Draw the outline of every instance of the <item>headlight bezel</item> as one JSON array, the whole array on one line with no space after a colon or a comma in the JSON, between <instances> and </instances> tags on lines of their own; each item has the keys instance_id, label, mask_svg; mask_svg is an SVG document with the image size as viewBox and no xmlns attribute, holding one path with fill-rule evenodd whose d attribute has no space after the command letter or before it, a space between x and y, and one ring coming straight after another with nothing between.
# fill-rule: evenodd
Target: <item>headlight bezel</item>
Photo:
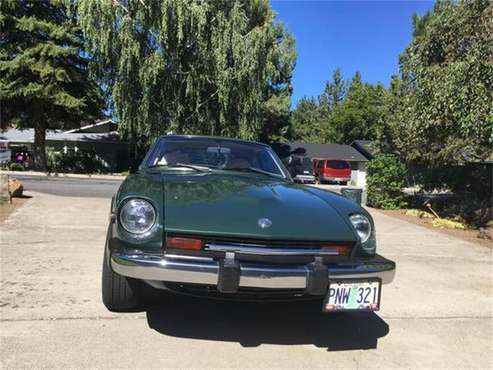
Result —
<instances>
[{"instance_id":1,"label":"headlight bezel","mask_svg":"<svg viewBox=\"0 0 493 370\"><path fill-rule=\"evenodd\" d=\"M373 231L373 225L370 219L370 218L363 214L360 213L356 213L349 216L349 220L356 233L357 234L361 244L363 245L367 243L370 239L372 235ZM363 234L363 237L362 235L363 231L360 231L359 226L358 228L358 223L366 223L368 229L367 233Z\"/></svg>"},{"instance_id":2,"label":"headlight bezel","mask_svg":"<svg viewBox=\"0 0 493 370\"><path fill-rule=\"evenodd\" d=\"M120 205L118 212L118 222L123 231L128 235L138 238L144 237L150 234L155 227L157 223L157 219L158 217L156 208L153 203L148 199L137 197L132 197L124 200ZM152 219L144 229L138 231L129 227L122 218L126 208L133 204L135 208L137 202L141 202L141 205L149 206L149 208L152 212Z\"/></svg>"}]
</instances>

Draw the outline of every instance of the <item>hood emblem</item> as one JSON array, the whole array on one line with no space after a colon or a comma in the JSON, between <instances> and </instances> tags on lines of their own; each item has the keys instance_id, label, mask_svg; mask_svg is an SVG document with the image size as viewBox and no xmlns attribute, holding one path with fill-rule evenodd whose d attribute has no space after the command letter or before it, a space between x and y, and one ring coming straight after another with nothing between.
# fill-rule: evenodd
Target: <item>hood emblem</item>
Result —
<instances>
[{"instance_id":1,"label":"hood emblem","mask_svg":"<svg viewBox=\"0 0 493 370\"><path fill-rule=\"evenodd\" d=\"M266 218L259 218L257 222L259 227L263 229L264 229L268 228L272 226L272 221L270 219Z\"/></svg>"}]
</instances>

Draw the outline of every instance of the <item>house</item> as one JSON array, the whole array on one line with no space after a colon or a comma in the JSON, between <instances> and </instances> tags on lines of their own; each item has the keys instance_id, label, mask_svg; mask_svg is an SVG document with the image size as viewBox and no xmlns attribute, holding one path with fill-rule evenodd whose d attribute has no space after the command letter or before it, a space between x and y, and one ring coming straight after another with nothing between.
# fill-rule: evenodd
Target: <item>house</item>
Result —
<instances>
[{"instance_id":1,"label":"house","mask_svg":"<svg viewBox=\"0 0 493 370\"><path fill-rule=\"evenodd\" d=\"M117 130L117 125L111 120L106 120L68 131L56 130L48 130L46 133L46 146L55 148L55 150L66 154L71 151L89 151L94 152L97 157L110 172L119 172L128 169L129 163L129 158L128 143L121 140ZM32 152L34 141L34 129L21 130L15 129L9 129L4 132L0 132L0 140L4 140L8 141L12 156L21 151L28 152Z\"/></svg>"},{"instance_id":2,"label":"house","mask_svg":"<svg viewBox=\"0 0 493 370\"><path fill-rule=\"evenodd\" d=\"M299 148L301 148L305 150L307 156L312 159L316 158L345 160L349 162L352 170L351 175L351 184L355 186L362 187L366 186L366 164L368 160L365 156L353 147L349 145L341 144L318 144L295 142L285 144L277 143L270 145L282 159L290 155L291 152Z\"/></svg>"}]
</instances>

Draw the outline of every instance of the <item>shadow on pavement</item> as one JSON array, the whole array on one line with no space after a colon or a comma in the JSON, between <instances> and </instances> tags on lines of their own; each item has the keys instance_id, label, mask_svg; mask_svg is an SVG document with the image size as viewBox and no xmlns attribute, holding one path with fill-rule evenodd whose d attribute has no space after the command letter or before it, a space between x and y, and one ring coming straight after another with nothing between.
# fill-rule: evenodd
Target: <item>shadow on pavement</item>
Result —
<instances>
[{"instance_id":1,"label":"shadow on pavement","mask_svg":"<svg viewBox=\"0 0 493 370\"><path fill-rule=\"evenodd\" d=\"M152 303L147 310L147 318L149 326L161 334L178 337L220 341L238 342L245 347L254 347L264 344L278 344L283 345L310 344L333 351L376 348L378 339L388 334L390 328L380 317L373 313L350 313L322 314L321 309L321 301L278 302L260 303L212 300L202 298L163 293L158 300Z\"/></svg>"}]
</instances>

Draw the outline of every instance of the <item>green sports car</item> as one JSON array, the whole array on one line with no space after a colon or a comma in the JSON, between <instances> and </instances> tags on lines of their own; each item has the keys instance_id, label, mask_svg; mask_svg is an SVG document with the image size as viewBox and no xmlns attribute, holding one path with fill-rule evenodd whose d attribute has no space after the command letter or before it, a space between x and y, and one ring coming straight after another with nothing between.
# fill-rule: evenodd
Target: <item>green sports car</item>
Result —
<instances>
[{"instance_id":1,"label":"green sports car","mask_svg":"<svg viewBox=\"0 0 493 370\"><path fill-rule=\"evenodd\" d=\"M392 282L395 271L395 263L376 254L375 226L369 213L358 204L335 193L294 183L285 167L270 147L260 143L216 137L185 136L168 135L159 138L150 149L137 172L127 177L112 200L110 220L105 248L102 277L103 302L110 311L124 311L138 308L143 284L182 293L224 298L261 300L320 298L323 311L359 310L374 311L380 308L381 285Z\"/></svg>"}]
</instances>

